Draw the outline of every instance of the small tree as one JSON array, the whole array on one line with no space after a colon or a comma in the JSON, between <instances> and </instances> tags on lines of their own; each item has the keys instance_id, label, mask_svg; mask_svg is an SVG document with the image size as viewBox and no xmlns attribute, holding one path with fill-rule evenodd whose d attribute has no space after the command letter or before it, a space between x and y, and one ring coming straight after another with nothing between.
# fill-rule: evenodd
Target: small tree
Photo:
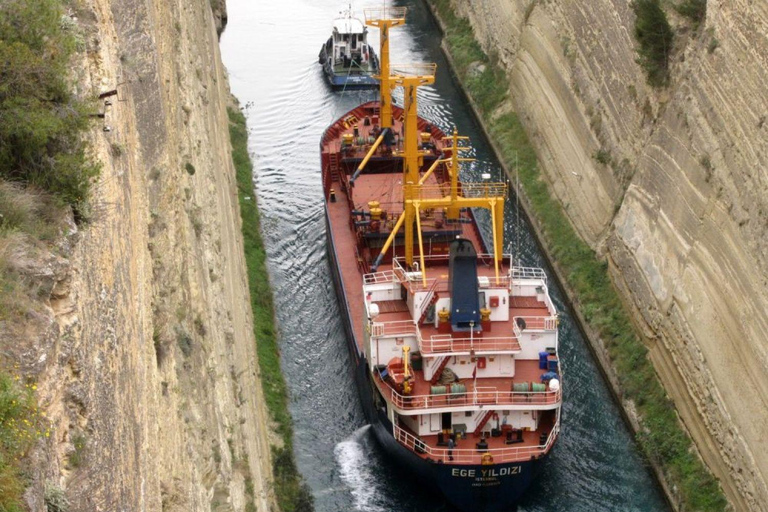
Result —
<instances>
[{"instance_id":1,"label":"small tree","mask_svg":"<svg viewBox=\"0 0 768 512\"><path fill-rule=\"evenodd\" d=\"M648 84L656 87L666 85L669 78L668 74L669 60L673 41L674 33L660 4L659 0L634 0L631 5L636 16L635 25L635 36L639 43L638 54L638 62L646 71Z\"/></svg>"},{"instance_id":2,"label":"small tree","mask_svg":"<svg viewBox=\"0 0 768 512\"><path fill-rule=\"evenodd\" d=\"M78 215L87 200L91 179L98 173L98 167L87 155L81 136L88 126L87 106L72 94L72 85L68 75L72 57L77 45L76 28L63 13L61 0L3 0L0 4L0 120L0 177L13 181L33 184L52 193L63 203L72 205Z\"/></svg>"}]
</instances>

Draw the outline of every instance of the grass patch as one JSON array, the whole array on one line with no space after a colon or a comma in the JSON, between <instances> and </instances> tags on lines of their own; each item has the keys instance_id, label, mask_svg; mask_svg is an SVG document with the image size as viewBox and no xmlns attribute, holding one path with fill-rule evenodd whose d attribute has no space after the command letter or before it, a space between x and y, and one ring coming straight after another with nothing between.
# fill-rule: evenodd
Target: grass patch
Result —
<instances>
[{"instance_id":1,"label":"grass patch","mask_svg":"<svg viewBox=\"0 0 768 512\"><path fill-rule=\"evenodd\" d=\"M246 121L242 112L229 108L230 132L237 182L251 303L254 320L254 331L264 394L270 416L277 426L277 432L283 440L283 448L273 447L273 470L276 494L280 508L283 512L306 512L314 510L313 498L309 489L296 468L293 453L293 435L292 422L288 409L288 391L280 366L280 358L274 316L273 298L266 266L266 253L260 231L260 216L254 196L253 169L248 153Z\"/></svg>"},{"instance_id":2,"label":"grass patch","mask_svg":"<svg viewBox=\"0 0 768 512\"><path fill-rule=\"evenodd\" d=\"M568 220L559 202L552 197L546 183L541 177L535 152L517 115L511 112L495 117L488 115L501 105L502 98L466 79L469 63L479 61L489 66L496 66L494 60L478 53L479 48L467 20L455 17L447 0L429 0L445 25L447 49L454 58L457 76L462 79L469 95L477 104L486 127L508 169L515 168L516 162L521 185L530 202L532 213L543 234L545 244L565 276L568 285L573 291L585 319L604 341L617 374L625 397L635 403L641 419L641 431L638 441L646 457L660 465L671 484L678 488L686 510L720 512L725 509L726 501L718 483L694 451L690 440L679 421L673 404L662 387L648 358L646 347L637 335L608 274L607 263L598 259L595 253L577 234ZM501 76L502 70L492 70L493 76ZM602 159L608 161L609 155Z\"/></svg>"},{"instance_id":3,"label":"grass patch","mask_svg":"<svg viewBox=\"0 0 768 512\"><path fill-rule=\"evenodd\" d=\"M666 85L669 80L669 60L673 42L674 33L660 4L660 0L633 0L631 6L636 16L634 33L639 45L638 50L638 63L646 70L647 81L650 85L657 87Z\"/></svg>"}]
</instances>

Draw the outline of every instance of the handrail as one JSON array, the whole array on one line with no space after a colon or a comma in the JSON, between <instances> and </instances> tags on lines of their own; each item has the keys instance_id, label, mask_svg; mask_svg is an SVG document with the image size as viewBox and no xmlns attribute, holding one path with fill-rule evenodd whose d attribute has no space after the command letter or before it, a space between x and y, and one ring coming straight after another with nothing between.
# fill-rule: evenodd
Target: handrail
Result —
<instances>
[{"instance_id":1,"label":"handrail","mask_svg":"<svg viewBox=\"0 0 768 512\"><path fill-rule=\"evenodd\" d=\"M520 351L521 347L517 336L482 337L478 336L459 338L455 338L448 334L435 334L426 339L422 336L420 328L411 320L399 320L386 322L372 322L371 327L371 337L396 336L401 335L405 336L412 335L417 338L419 348L422 354L445 353L445 355L461 352Z\"/></svg>"},{"instance_id":2,"label":"handrail","mask_svg":"<svg viewBox=\"0 0 768 512\"><path fill-rule=\"evenodd\" d=\"M542 268L534 267L521 267L517 266L511 268L512 279L541 279L546 282L547 278L546 274Z\"/></svg>"},{"instance_id":3,"label":"handrail","mask_svg":"<svg viewBox=\"0 0 768 512\"><path fill-rule=\"evenodd\" d=\"M376 337L406 335L415 335L420 338L419 328L410 320L399 320L401 321L381 322L373 322L371 325L371 336Z\"/></svg>"},{"instance_id":4,"label":"handrail","mask_svg":"<svg viewBox=\"0 0 768 512\"><path fill-rule=\"evenodd\" d=\"M545 332L556 332L558 329L558 316L514 316L512 324L515 335L518 340L526 331ZM521 329L521 324L525 326Z\"/></svg>"},{"instance_id":5,"label":"handrail","mask_svg":"<svg viewBox=\"0 0 768 512\"><path fill-rule=\"evenodd\" d=\"M518 319L524 321L525 330L537 330L550 331L557 330L558 316L513 316L513 324L518 327Z\"/></svg>"},{"instance_id":6,"label":"handrail","mask_svg":"<svg viewBox=\"0 0 768 512\"><path fill-rule=\"evenodd\" d=\"M440 352L469 352L473 351L477 352L488 351L520 351L521 347L517 337L492 337L482 336L459 338L455 338L450 335L439 335L433 335L426 340L419 336L419 344L421 352L425 354Z\"/></svg>"},{"instance_id":7,"label":"handrail","mask_svg":"<svg viewBox=\"0 0 768 512\"><path fill-rule=\"evenodd\" d=\"M423 306L418 316L414 315L414 317L419 319L423 316L430 306L430 302L432 299L439 283L439 279L433 279L433 284L427 289L427 294L424 298L421 305Z\"/></svg>"},{"instance_id":8,"label":"handrail","mask_svg":"<svg viewBox=\"0 0 768 512\"><path fill-rule=\"evenodd\" d=\"M388 270L384 271L380 271L363 275L364 284L376 284L392 282L399 281L399 277L395 273L393 270Z\"/></svg>"},{"instance_id":9,"label":"handrail","mask_svg":"<svg viewBox=\"0 0 768 512\"><path fill-rule=\"evenodd\" d=\"M519 405L528 407L533 406L539 406L556 405L560 403L562 398L562 387L556 391L533 392L500 391L495 388L483 387L459 393L434 394L430 395L402 395L390 386L386 386L383 391L389 390L390 402L396 407L403 410L459 408L474 406L514 406Z\"/></svg>"},{"instance_id":10,"label":"handrail","mask_svg":"<svg viewBox=\"0 0 768 512\"><path fill-rule=\"evenodd\" d=\"M494 448L481 451L474 448L450 448L450 455L453 464L482 464L483 457L487 452L492 456L494 464L529 460L547 452L553 445L559 433L560 425L556 424L548 436L546 442L542 445L514 447ZM432 447L420 439L395 424L393 428L393 435L397 441L414 452L423 454L432 458L444 461L449 461L449 448L438 448Z\"/></svg>"}]
</instances>

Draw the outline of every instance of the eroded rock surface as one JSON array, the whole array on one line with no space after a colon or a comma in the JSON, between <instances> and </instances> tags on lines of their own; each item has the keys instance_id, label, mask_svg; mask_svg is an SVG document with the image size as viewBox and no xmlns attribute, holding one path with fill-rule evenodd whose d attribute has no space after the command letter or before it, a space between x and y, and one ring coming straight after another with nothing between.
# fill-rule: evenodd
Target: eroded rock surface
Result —
<instances>
[{"instance_id":1,"label":"eroded rock surface","mask_svg":"<svg viewBox=\"0 0 768 512\"><path fill-rule=\"evenodd\" d=\"M768 363L768 195L768 88L768 7L765 3L709 0L706 19L697 31L673 11L667 12L677 31L669 88L651 89L636 59L632 12L626 1L565 2L493 0L453 1L454 10L468 17L486 51L496 53L508 71L513 101L539 153L544 175L580 235L610 261L612 274L648 338L653 362L704 457L722 483L735 509L761 511L768 501Z\"/></svg>"},{"instance_id":2,"label":"eroded rock surface","mask_svg":"<svg viewBox=\"0 0 768 512\"><path fill-rule=\"evenodd\" d=\"M273 508L268 423L258 374L226 110L230 100L227 77L220 59L214 15L208 0L173 2L157 0L83 0L72 13L85 47L74 67L81 95L95 97L108 93L96 104L105 117L94 122L92 146L103 167L93 193L93 221L64 242L68 249L35 256L18 272L41 283L42 306L22 324L3 326L14 331L13 357L20 373L37 382L39 404L51 426L50 435L33 455L34 483L25 496L33 511L45 511L44 487L51 484L64 490L71 504L69 511L242 511L251 500L261 512Z\"/></svg>"}]
</instances>

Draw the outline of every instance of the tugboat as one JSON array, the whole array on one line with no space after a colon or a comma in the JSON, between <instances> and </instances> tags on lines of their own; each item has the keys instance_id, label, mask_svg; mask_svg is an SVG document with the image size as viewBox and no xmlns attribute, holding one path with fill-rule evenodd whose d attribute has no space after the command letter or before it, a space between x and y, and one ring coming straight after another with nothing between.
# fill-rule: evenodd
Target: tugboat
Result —
<instances>
[{"instance_id":1,"label":"tugboat","mask_svg":"<svg viewBox=\"0 0 768 512\"><path fill-rule=\"evenodd\" d=\"M358 18L354 17L350 7L334 20L332 35L322 47L319 54L319 61L328 82L335 89L351 89L374 88L378 86L378 81L375 77L379 72L379 60L373 48L367 42L367 26Z\"/></svg>"},{"instance_id":2,"label":"tugboat","mask_svg":"<svg viewBox=\"0 0 768 512\"><path fill-rule=\"evenodd\" d=\"M562 397L562 372L558 356L558 314L548 292L547 278L542 269L516 266L510 255L502 255L504 207L509 183L459 181L459 174L468 142L455 131L449 136L417 114L417 87L434 83L436 64L389 65L389 31L405 23L406 8L390 7L365 10L365 24L381 30L380 99L350 110L325 130L320 143L329 260L363 407L375 436L386 453L421 485L440 493L457 508L467 511L513 510L559 438ZM473 212L478 208L490 210L492 241L488 246ZM404 88L404 107L392 105L392 88Z\"/></svg>"}]
</instances>

